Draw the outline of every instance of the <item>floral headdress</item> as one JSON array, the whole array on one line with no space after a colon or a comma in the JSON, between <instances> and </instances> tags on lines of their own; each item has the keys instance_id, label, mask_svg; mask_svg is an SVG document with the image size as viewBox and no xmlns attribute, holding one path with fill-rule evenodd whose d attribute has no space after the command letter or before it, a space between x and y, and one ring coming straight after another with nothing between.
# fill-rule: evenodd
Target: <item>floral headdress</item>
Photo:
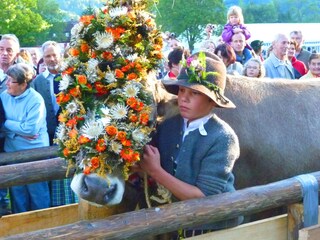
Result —
<instances>
[{"instance_id":1,"label":"floral headdress","mask_svg":"<svg viewBox=\"0 0 320 240\"><path fill-rule=\"evenodd\" d=\"M153 129L153 125L150 121L153 100L152 95L146 88L146 81L148 73L153 69L157 68L162 58L162 39L153 19L148 12L144 11L146 1L136 0L129 6L124 5L121 1L111 1L104 7L97 9L94 13L85 15L80 18L79 23L75 25L71 31L71 38L69 56L65 61L59 87L60 92L57 96L57 101L61 108L55 142L59 145L59 152L62 157L68 160L70 166L76 165L78 172L82 171L86 174L90 173L107 174L116 169L122 170L123 176L127 179L128 167L139 161L143 146L150 141L149 135Z\"/></svg>"},{"instance_id":2,"label":"floral headdress","mask_svg":"<svg viewBox=\"0 0 320 240\"><path fill-rule=\"evenodd\" d=\"M226 68L224 64L219 57L214 54L202 52L194 54L186 60L184 58L182 61L182 68L178 76L176 81L162 81L167 91L178 96L179 86L191 88L200 92L206 95L210 98L216 103L218 107L227 108L235 108L235 106L228 98L224 96L224 92L226 81Z\"/></svg>"}]
</instances>

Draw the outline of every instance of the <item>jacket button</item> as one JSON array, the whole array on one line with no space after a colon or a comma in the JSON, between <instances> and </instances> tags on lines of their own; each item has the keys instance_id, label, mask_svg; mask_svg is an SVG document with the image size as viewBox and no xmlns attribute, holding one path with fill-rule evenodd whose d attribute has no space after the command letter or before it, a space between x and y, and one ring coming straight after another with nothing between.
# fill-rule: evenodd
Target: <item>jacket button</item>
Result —
<instances>
[{"instance_id":1,"label":"jacket button","mask_svg":"<svg viewBox=\"0 0 320 240\"><path fill-rule=\"evenodd\" d=\"M178 145L177 143L176 148L179 148L179 144Z\"/></svg>"}]
</instances>

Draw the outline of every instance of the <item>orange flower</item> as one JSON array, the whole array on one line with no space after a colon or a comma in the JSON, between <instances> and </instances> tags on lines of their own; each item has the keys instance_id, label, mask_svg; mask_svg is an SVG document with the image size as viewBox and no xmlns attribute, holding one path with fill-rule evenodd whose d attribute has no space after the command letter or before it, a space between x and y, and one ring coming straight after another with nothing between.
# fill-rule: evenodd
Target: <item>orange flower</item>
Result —
<instances>
[{"instance_id":1,"label":"orange flower","mask_svg":"<svg viewBox=\"0 0 320 240\"><path fill-rule=\"evenodd\" d=\"M98 95L103 95L107 93L108 93L108 89L107 88L102 82L98 81L94 83L95 87L97 91Z\"/></svg>"},{"instance_id":2,"label":"orange flower","mask_svg":"<svg viewBox=\"0 0 320 240\"><path fill-rule=\"evenodd\" d=\"M69 153L69 151L66 147L64 150L63 148L63 155L66 157L68 157Z\"/></svg>"},{"instance_id":3,"label":"orange flower","mask_svg":"<svg viewBox=\"0 0 320 240\"><path fill-rule=\"evenodd\" d=\"M113 136L117 134L117 128L114 126L107 126L106 129L107 134L111 136Z\"/></svg>"},{"instance_id":4,"label":"orange flower","mask_svg":"<svg viewBox=\"0 0 320 240\"><path fill-rule=\"evenodd\" d=\"M122 141L126 139L126 132L122 131L118 131L117 138L119 141Z\"/></svg>"},{"instance_id":5,"label":"orange flower","mask_svg":"<svg viewBox=\"0 0 320 240\"><path fill-rule=\"evenodd\" d=\"M90 140L89 138L82 135L81 135L78 140L78 143L81 144L85 144L91 141Z\"/></svg>"},{"instance_id":6,"label":"orange flower","mask_svg":"<svg viewBox=\"0 0 320 240\"><path fill-rule=\"evenodd\" d=\"M80 22L84 23L84 25L89 25L94 18L94 15L85 15L80 17Z\"/></svg>"},{"instance_id":7,"label":"orange flower","mask_svg":"<svg viewBox=\"0 0 320 240\"><path fill-rule=\"evenodd\" d=\"M87 165L83 171L84 174L90 174L91 168L89 167Z\"/></svg>"},{"instance_id":8,"label":"orange flower","mask_svg":"<svg viewBox=\"0 0 320 240\"><path fill-rule=\"evenodd\" d=\"M90 163L91 161L91 165L93 169L97 169L99 167L100 163L100 161L98 157L92 157Z\"/></svg>"},{"instance_id":9,"label":"orange flower","mask_svg":"<svg viewBox=\"0 0 320 240\"><path fill-rule=\"evenodd\" d=\"M127 78L128 80L132 80L137 79L138 75L135 73L132 73L128 74Z\"/></svg>"},{"instance_id":10,"label":"orange flower","mask_svg":"<svg viewBox=\"0 0 320 240\"><path fill-rule=\"evenodd\" d=\"M124 148L126 149L122 149L120 153L121 158L122 158L127 161L130 162L132 162L133 154L134 153L132 149L130 148Z\"/></svg>"},{"instance_id":11,"label":"orange flower","mask_svg":"<svg viewBox=\"0 0 320 240\"><path fill-rule=\"evenodd\" d=\"M73 73L74 69L74 67L70 67L68 68L64 71L63 71L62 75L67 75L65 74L70 75Z\"/></svg>"},{"instance_id":12,"label":"orange flower","mask_svg":"<svg viewBox=\"0 0 320 240\"><path fill-rule=\"evenodd\" d=\"M74 118L73 118L67 121L69 122L65 123L67 124L65 125L71 128L75 127L77 123L77 120Z\"/></svg>"},{"instance_id":13,"label":"orange flower","mask_svg":"<svg viewBox=\"0 0 320 240\"><path fill-rule=\"evenodd\" d=\"M138 121L138 117L137 116L133 114L133 115L130 116L129 119L131 122L137 122Z\"/></svg>"},{"instance_id":14,"label":"orange flower","mask_svg":"<svg viewBox=\"0 0 320 240\"><path fill-rule=\"evenodd\" d=\"M80 52L79 51L79 50L74 48L70 48L69 52L71 56L75 56L74 57L78 56Z\"/></svg>"},{"instance_id":15,"label":"orange flower","mask_svg":"<svg viewBox=\"0 0 320 240\"><path fill-rule=\"evenodd\" d=\"M125 65L127 66L123 66L121 69L121 71L126 72L130 70L131 66L129 65Z\"/></svg>"},{"instance_id":16,"label":"orange flower","mask_svg":"<svg viewBox=\"0 0 320 240\"><path fill-rule=\"evenodd\" d=\"M91 54L91 58L96 58L97 54L96 56L96 52L92 52Z\"/></svg>"},{"instance_id":17,"label":"orange flower","mask_svg":"<svg viewBox=\"0 0 320 240\"><path fill-rule=\"evenodd\" d=\"M128 147L132 145L130 140L126 139L124 140L122 140L121 143L123 146L127 146Z\"/></svg>"},{"instance_id":18,"label":"orange flower","mask_svg":"<svg viewBox=\"0 0 320 240\"><path fill-rule=\"evenodd\" d=\"M102 152L106 150L105 140L103 139L99 139L96 146L96 150L99 152Z\"/></svg>"},{"instance_id":19,"label":"orange flower","mask_svg":"<svg viewBox=\"0 0 320 240\"><path fill-rule=\"evenodd\" d=\"M76 138L78 134L78 131L75 129L71 129L73 130L70 130L68 134L70 138Z\"/></svg>"},{"instance_id":20,"label":"orange flower","mask_svg":"<svg viewBox=\"0 0 320 240\"><path fill-rule=\"evenodd\" d=\"M140 161L140 153L138 152L134 152L132 157L133 161L136 161L134 162L139 161Z\"/></svg>"},{"instance_id":21,"label":"orange flower","mask_svg":"<svg viewBox=\"0 0 320 240\"><path fill-rule=\"evenodd\" d=\"M119 79L124 78L124 74L121 70L117 69L115 69L115 72L116 78L121 78Z\"/></svg>"},{"instance_id":22,"label":"orange flower","mask_svg":"<svg viewBox=\"0 0 320 240\"><path fill-rule=\"evenodd\" d=\"M77 80L78 78L78 83L84 85L87 83L87 79L85 75L78 75Z\"/></svg>"},{"instance_id":23,"label":"orange flower","mask_svg":"<svg viewBox=\"0 0 320 240\"><path fill-rule=\"evenodd\" d=\"M106 52L106 51L102 53L102 59L103 57L106 61L107 60L111 61L113 58L113 56L111 52Z\"/></svg>"},{"instance_id":24,"label":"orange flower","mask_svg":"<svg viewBox=\"0 0 320 240\"><path fill-rule=\"evenodd\" d=\"M80 91L79 86L76 87L71 89L70 88L69 93L74 97L75 97L79 96L81 92Z\"/></svg>"},{"instance_id":25,"label":"orange flower","mask_svg":"<svg viewBox=\"0 0 320 240\"><path fill-rule=\"evenodd\" d=\"M71 96L70 94L65 94L63 97L62 102L68 102L70 100Z\"/></svg>"},{"instance_id":26,"label":"orange flower","mask_svg":"<svg viewBox=\"0 0 320 240\"><path fill-rule=\"evenodd\" d=\"M129 107L134 108L136 106L137 102L136 98L132 97L131 97L129 98L128 98L126 102L128 106L131 106Z\"/></svg>"},{"instance_id":27,"label":"orange flower","mask_svg":"<svg viewBox=\"0 0 320 240\"><path fill-rule=\"evenodd\" d=\"M143 125L147 125L149 121L149 115L146 113L142 113L140 116L140 123Z\"/></svg>"},{"instance_id":28,"label":"orange flower","mask_svg":"<svg viewBox=\"0 0 320 240\"><path fill-rule=\"evenodd\" d=\"M107 27L106 28L106 32L111 33L113 36L114 40L118 40L125 31L125 29L120 27L115 28Z\"/></svg>"},{"instance_id":29,"label":"orange flower","mask_svg":"<svg viewBox=\"0 0 320 240\"><path fill-rule=\"evenodd\" d=\"M80 47L81 51L85 53L87 53L89 50L89 45L86 43L82 43Z\"/></svg>"},{"instance_id":30,"label":"orange flower","mask_svg":"<svg viewBox=\"0 0 320 240\"><path fill-rule=\"evenodd\" d=\"M134 110L138 111L138 112L143 110L144 105L143 102L136 102L138 103L134 106Z\"/></svg>"},{"instance_id":31,"label":"orange flower","mask_svg":"<svg viewBox=\"0 0 320 240\"><path fill-rule=\"evenodd\" d=\"M60 122L66 122L67 120L66 116L65 115L61 113L60 115L59 113L58 120Z\"/></svg>"}]
</instances>

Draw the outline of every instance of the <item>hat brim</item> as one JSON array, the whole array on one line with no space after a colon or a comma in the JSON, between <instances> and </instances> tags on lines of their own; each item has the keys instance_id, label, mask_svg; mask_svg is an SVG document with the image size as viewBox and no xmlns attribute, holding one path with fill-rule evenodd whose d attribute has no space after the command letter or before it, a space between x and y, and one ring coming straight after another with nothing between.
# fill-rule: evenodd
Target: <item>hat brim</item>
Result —
<instances>
[{"instance_id":1,"label":"hat brim","mask_svg":"<svg viewBox=\"0 0 320 240\"><path fill-rule=\"evenodd\" d=\"M222 93L219 94L223 96L222 97L217 95L214 91L209 90L208 88L203 85L199 84L193 84L189 83L187 79L178 79L176 80L162 80L162 82L166 90L167 91L172 94L177 95L178 95L179 90L179 86L181 86L195 90L196 90L204 94L214 101L217 105L218 107L223 108L236 108L235 104Z\"/></svg>"}]
</instances>

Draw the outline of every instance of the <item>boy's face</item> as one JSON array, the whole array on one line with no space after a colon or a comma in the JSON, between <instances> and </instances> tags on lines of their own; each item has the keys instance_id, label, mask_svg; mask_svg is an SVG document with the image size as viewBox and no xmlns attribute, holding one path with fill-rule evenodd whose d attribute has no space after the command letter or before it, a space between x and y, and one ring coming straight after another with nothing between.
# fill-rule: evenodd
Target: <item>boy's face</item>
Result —
<instances>
[{"instance_id":1,"label":"boy's face","mask_svg":"<svg viewBox=\"0 0 320 240\"><path fill-rule=\"evenodd\" d=\"M234 15L230 15L229 20L230 24L233 25L238 25L240 20L238 16Z\"/></svg>"},{"instance_id":2,"label":"boy's face","mask_svg":"<svg viewBox=\"0 0 320 240\"><path fill-rule=\"evenodd\" d=\"M198 91L188 88L180 86L179 88L178 97L178 104L181 116L191 121L201 118L209 114L212 110L215 105L216 104L212 101L211 101L209 97L202 93Z\"/></svg>"}]
</instances>

